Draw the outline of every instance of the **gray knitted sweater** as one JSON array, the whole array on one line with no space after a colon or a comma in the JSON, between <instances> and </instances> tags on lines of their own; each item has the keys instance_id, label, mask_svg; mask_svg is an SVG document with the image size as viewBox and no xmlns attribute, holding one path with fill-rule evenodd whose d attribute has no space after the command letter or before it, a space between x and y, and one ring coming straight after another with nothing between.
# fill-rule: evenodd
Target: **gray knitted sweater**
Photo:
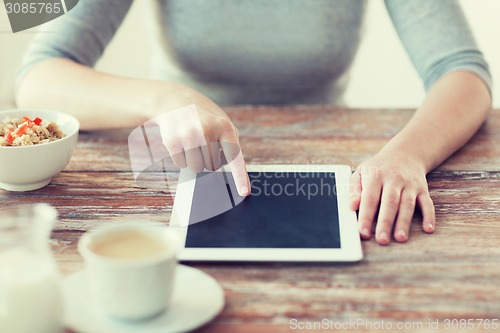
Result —
<instances>
[{"instance_id":1,"label":"gray knitted sweater","mask_svg":"<svg viewBox=\"0 0 500 333\"><path fill-rule=\"evenodd\" d=\"M153 39L156 45L152 65L152 78L180 82L200 91L220 104L265 103L327 103L340 104L347 83L348 71L359 45L366 6L366 0L135 0L146 1L151 5L151 23L156 28L143 38ZM458 69L468 70L478 75L490 88L491 80L487 65L475 42L458 2L454 0L385 0L386 6L395 27L413 63L427 88L445 73ZM71 12L46 25L34 39L25 57L23 66L19 74L19 80L37 63L51 57L63 57L93 67L102 54L129 10L132 0L82 0ZM384 36L380 36L380 48L384 47Z\"/></svg>"}]
</instances>

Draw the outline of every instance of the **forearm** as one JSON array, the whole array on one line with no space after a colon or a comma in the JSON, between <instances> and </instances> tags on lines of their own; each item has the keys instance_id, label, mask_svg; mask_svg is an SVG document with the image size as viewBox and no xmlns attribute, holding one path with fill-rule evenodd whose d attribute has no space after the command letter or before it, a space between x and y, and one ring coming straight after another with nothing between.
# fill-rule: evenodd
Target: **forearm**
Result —
<instances>
[{"instance_id":1,"label":"forearm","mask_svg":"<svg viewBox=\"0 0 500 333\"><path fill-rule=\"evenodd\" d=\"M474 74L463 71L455 71L444 76L434 84L422 106L417 110L412 118L402 131L395 136L382 150L382 152L393 153L415 162L420 163L426 174L429 172L469 141L472 136L486 119L491 109L491 99L485 84Z\"/></svg>"},{"instance_id":2,"label":"forearm","mask_svg":"<svg viewBox=\"0 0 500 333\"><path fill-rule=\"evenodd\" d=\"M21 82L17 92L17 103L20 108L46 108L59 110L73 115L80 120L82 129L94 129L132 127L139 125L153 116L159 105L170 99L171 107L182 106L186 91L176 84L166 82L125 78L104 74L66 59L54 58L42 62L34 67Z\"/></svg>"}]
</instances>

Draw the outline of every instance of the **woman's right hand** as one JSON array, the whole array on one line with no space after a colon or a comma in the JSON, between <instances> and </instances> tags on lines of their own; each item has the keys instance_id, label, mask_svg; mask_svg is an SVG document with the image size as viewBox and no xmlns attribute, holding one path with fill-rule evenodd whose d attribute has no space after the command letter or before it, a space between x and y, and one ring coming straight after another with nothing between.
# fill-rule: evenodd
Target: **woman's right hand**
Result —
<instances>
[{"instance_id":1,"label":"woman's right hand","mask_svg":"<svg viewBox=\"0 0 500 333\"><path fill-rule=\"evenodd\" d=\"M20 108L45 108L61 110L78 118L82 130L91 130L135 127L150 120L156 120L160 126L162 139L177 167L189 167L198 173L205 168L210 170L217 169L226 160L231 171L240 195L249 195L250 185L239 143L237 130L223 110L208 98L188 87L172 82L126 78L102 73L67 59L59 58L50 58L34 66L22 81L17 92L17 103ZM174 111L181 108L185 111Z\"/></svg>"},{"instance_id":2,"label":"woman's right hand","mask_svg":"<svg viewBox=\"0 0 500 333\"><path fill-rule=\"evenodd\" d=\"M250 184L239 142L238 131L224 111L207 97L187 87L178 85L176 91L175 98L168 98L155 107L155 122L159 125L163 143L168 150L175 165L180 168L188 167L197 174L205 169L210 170L217 170L227 162L232 174L240 196L247 196L250 192Z\"/></svg>"}]
</instances>

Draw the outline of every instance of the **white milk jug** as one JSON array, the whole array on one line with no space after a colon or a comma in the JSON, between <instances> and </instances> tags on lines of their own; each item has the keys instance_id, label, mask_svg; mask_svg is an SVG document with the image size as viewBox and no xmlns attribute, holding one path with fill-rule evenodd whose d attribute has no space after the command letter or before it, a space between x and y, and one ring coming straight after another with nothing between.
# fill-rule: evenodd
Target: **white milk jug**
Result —
<instances>
[{"instance_id":1,"label":"white milk jug","mask_svg":"<svg viewBox=\"0 0 500 333\"><path fill-rule=\"evenodd\" d=\"M60 286L60 277L49 247L50 232L57 217L57 211L44 203L4 210L0 210L0 332L11 333L58 333L62 331L62 298Z\"/></svg>"}]
</instances>

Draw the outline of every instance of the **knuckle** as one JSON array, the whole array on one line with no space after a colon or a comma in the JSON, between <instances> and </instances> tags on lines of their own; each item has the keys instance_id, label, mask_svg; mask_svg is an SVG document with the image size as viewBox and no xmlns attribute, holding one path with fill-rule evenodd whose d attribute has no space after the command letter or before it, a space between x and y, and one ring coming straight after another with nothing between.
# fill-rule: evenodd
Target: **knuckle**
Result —
<instances>
[{"instance_id":1,"label":"knuckle","mask_svg":"<svg viewBox=\"0 0 500 333\"><path fill-rule=\"evenodd\" d=\"M207 145L211 143L212 142L217 142L218 136L218 132L216 129L212 128L204 128L203 130L203 134L199 137L204 139Z\"/></svg>"},{"instance_id":2,"label":"knuckle","mask_svg":"<svg viewBox=\"0 0 500 333\"><path fill-rule=\"evenodd\" d=\"M231 125L229 126L225 126L220 128L220 132L222 136L226 138L226 140L230 142L234 142L234 138L237 138L236 131L235 133L235 128Z\"/></svg>"},{"instance_id":3,"label":"knuckle","mask_svg":"<svg viewBox=\"0 0 500 333\"><path fill-rule=\"evenodd\" d=\"M375 207L378 206L379 202L379 198L375 196L371 195L370 195L365 198L364 199L365 202L367 206L371 207Z\"/></svg>"},{"instance_id":4,"label":"knuckle","mask_svg":"<svg viewBox=\"0 0 500 333\"><path fill-rule=\"evenodd\" d=\"M166 139L162 141L164 146L165 146L171 155L173 155L179 153L183 150L181 141L177 137L173 138Z\"/></svg>"},{"instance_id":5,"label":"knuckle","mask_svg":"<svg viewBox=\"0 0 500 333\"><path fill-rule=\"evenodd\" d=\"M400 186L409 182L408 181L406 177L401 173L397 171L391 171L386 174L385 173L384 180L387 181L389 183L399 186Z\"/></svg>"},{"instance_id":6,"label":"knuckle","mask_svg":"<svg viewBox=\"0 0 500 333\"><path fill-rule=\"evenodd\" d=\"M371 228L373 223L372 219L369 218L365 216L360 216L358 222L360 229L367 227L365 228Z\"/></svg>"},{"instance_id":7,"label":"knuckle","mask_svg":"<svg viewBox=\"0 0 500 333\"><path fill-rule=\"evenodd\" d=\"M412 219L412 217L406 216L404 217L398 217L397 221L396 223L398 228L406 229L406 230L410 228L411 223Z\"/></svg>"},{"instance_id":8,"label":"knuckle","mask_svg":"<svg viewBox=\"0 0 500 333\"><path fill-rule=\"evenodd\" d=\"M364 178L368 178L375 179L380 178L381 171L377 166L368 164L363 164L363 163L358 166L356 172L361 173Z\"/></svg>"},{"instance_id":9,"label":"knuckle","mask_svg":"<svg viewBox=\"0 0 500 333\"><path fill-rule=\"evenodd\" d=\"M401 204L408 207L412 207L415 206L415 198L410 196L406 196L401 199Z\"/></svg>"},{"instance_id":10,"label":"knuckle","mask_svg":"<svg viewBox=\"0 0 500 333\"><path fill-rule=\"evenodd\" d=\"M427 198L429 202L433 203L433 201L431 197L429 192L427 191L426 190L425 195Z\"/></svg>"},{"instance_id":11,"label":"knuckle","mask_svg":"<svg viewBox=\"0 0 500 333\"><path fill-rule=\"evenodd\" d=\"M223 131L228 129L232 129L232 124L229 119L220 116L218 117L213 118L212 123L213 127L214 127L220 131Z\"/></svg>"},{"instance_id":12,"label":"knuckle","mask_svg":"<svg viewBox=\"0 0 500 333\"><path fill-rule=\"evenodd\" d=\"M427 183L417 183L415 187L416 187L418 193L421 194L428 196L428 188Z\"/></svg>"},{"instance_id":13,"label":"knuckle","mask_svg":"<svg viewBox=\"0 0 500 333\"><path fill-rule=\"evenodd\" d=\"M418 196L420 200L426 203L433 203L433 202L429 194L429 192L425 191L421 192L420 191Z\"/></svg>"},{"instance_id":14,"label":"knuckle","mask_svg":"<svg viewBox=\"0 0 500 333\"><path fill-rule=\"evenodd\" d=\"M236 138L235 134L233 130L229 129L221 132L221 142L223 142L230 145L237 145L238 141L237 136ZM224 148L222 149L227 149L227 145L222 147ZM234 150L234 147L231 146L231 150Z\"/></svg>"},{"instance_id":15,"label":"knuckle","mask_svg":"<svg viewBox=\"0 0 500 333\"><path fill-rule=\"evenodd\" d=\"M388 196L387 197L384 201L384 204L392 206L396 206L400 204L399 196L395 194L392 194Z\"/></svg>"},{"instance_id":16,"label":"knuckle","mask_svg":"<svg viewBox=\"0 0 500 333\"><path fill-rule=\"evenodd\" d=\"M219 119L220 118L216 118L209 123L208 123L203 126L203 130L206 137L208 137L212 139L218 139L223 130L224 127Z\"/></svg>"},{"instance_id":17,"label":"knuckle","mask_svg":"<svg viewBox=\"0 0 500 333\"><path fill-rule=\"evenodd\" d=\"M180 136L180 140L185 148L191 149L192 148L199 147L204 138L204 133L202 132L198 129L194 127L190 127L184 131L183 132Z\"/></svg>"},{"instance_id":18,"label":"knuckle","mask_svg":"<svg viewBox=\"0 0 500 333\"><path fill-rule=\"evenodd\" d=\"M380 229L387 230L391 228L394 222L395 221L388 218L382 218L377 221L377 227Z\"/></svg>"},{"instance_id":19,"label":"knuckle","mask_svg":"<svg viewBox=\"0 0 500 333\"><path fill-rule=\"evenodd\" d=\"M189 126L183 133L183 137L186 139L192 139L197 138L202 134L203 134L198 127L194 126Z\"/></svg>"}]
</instances>

